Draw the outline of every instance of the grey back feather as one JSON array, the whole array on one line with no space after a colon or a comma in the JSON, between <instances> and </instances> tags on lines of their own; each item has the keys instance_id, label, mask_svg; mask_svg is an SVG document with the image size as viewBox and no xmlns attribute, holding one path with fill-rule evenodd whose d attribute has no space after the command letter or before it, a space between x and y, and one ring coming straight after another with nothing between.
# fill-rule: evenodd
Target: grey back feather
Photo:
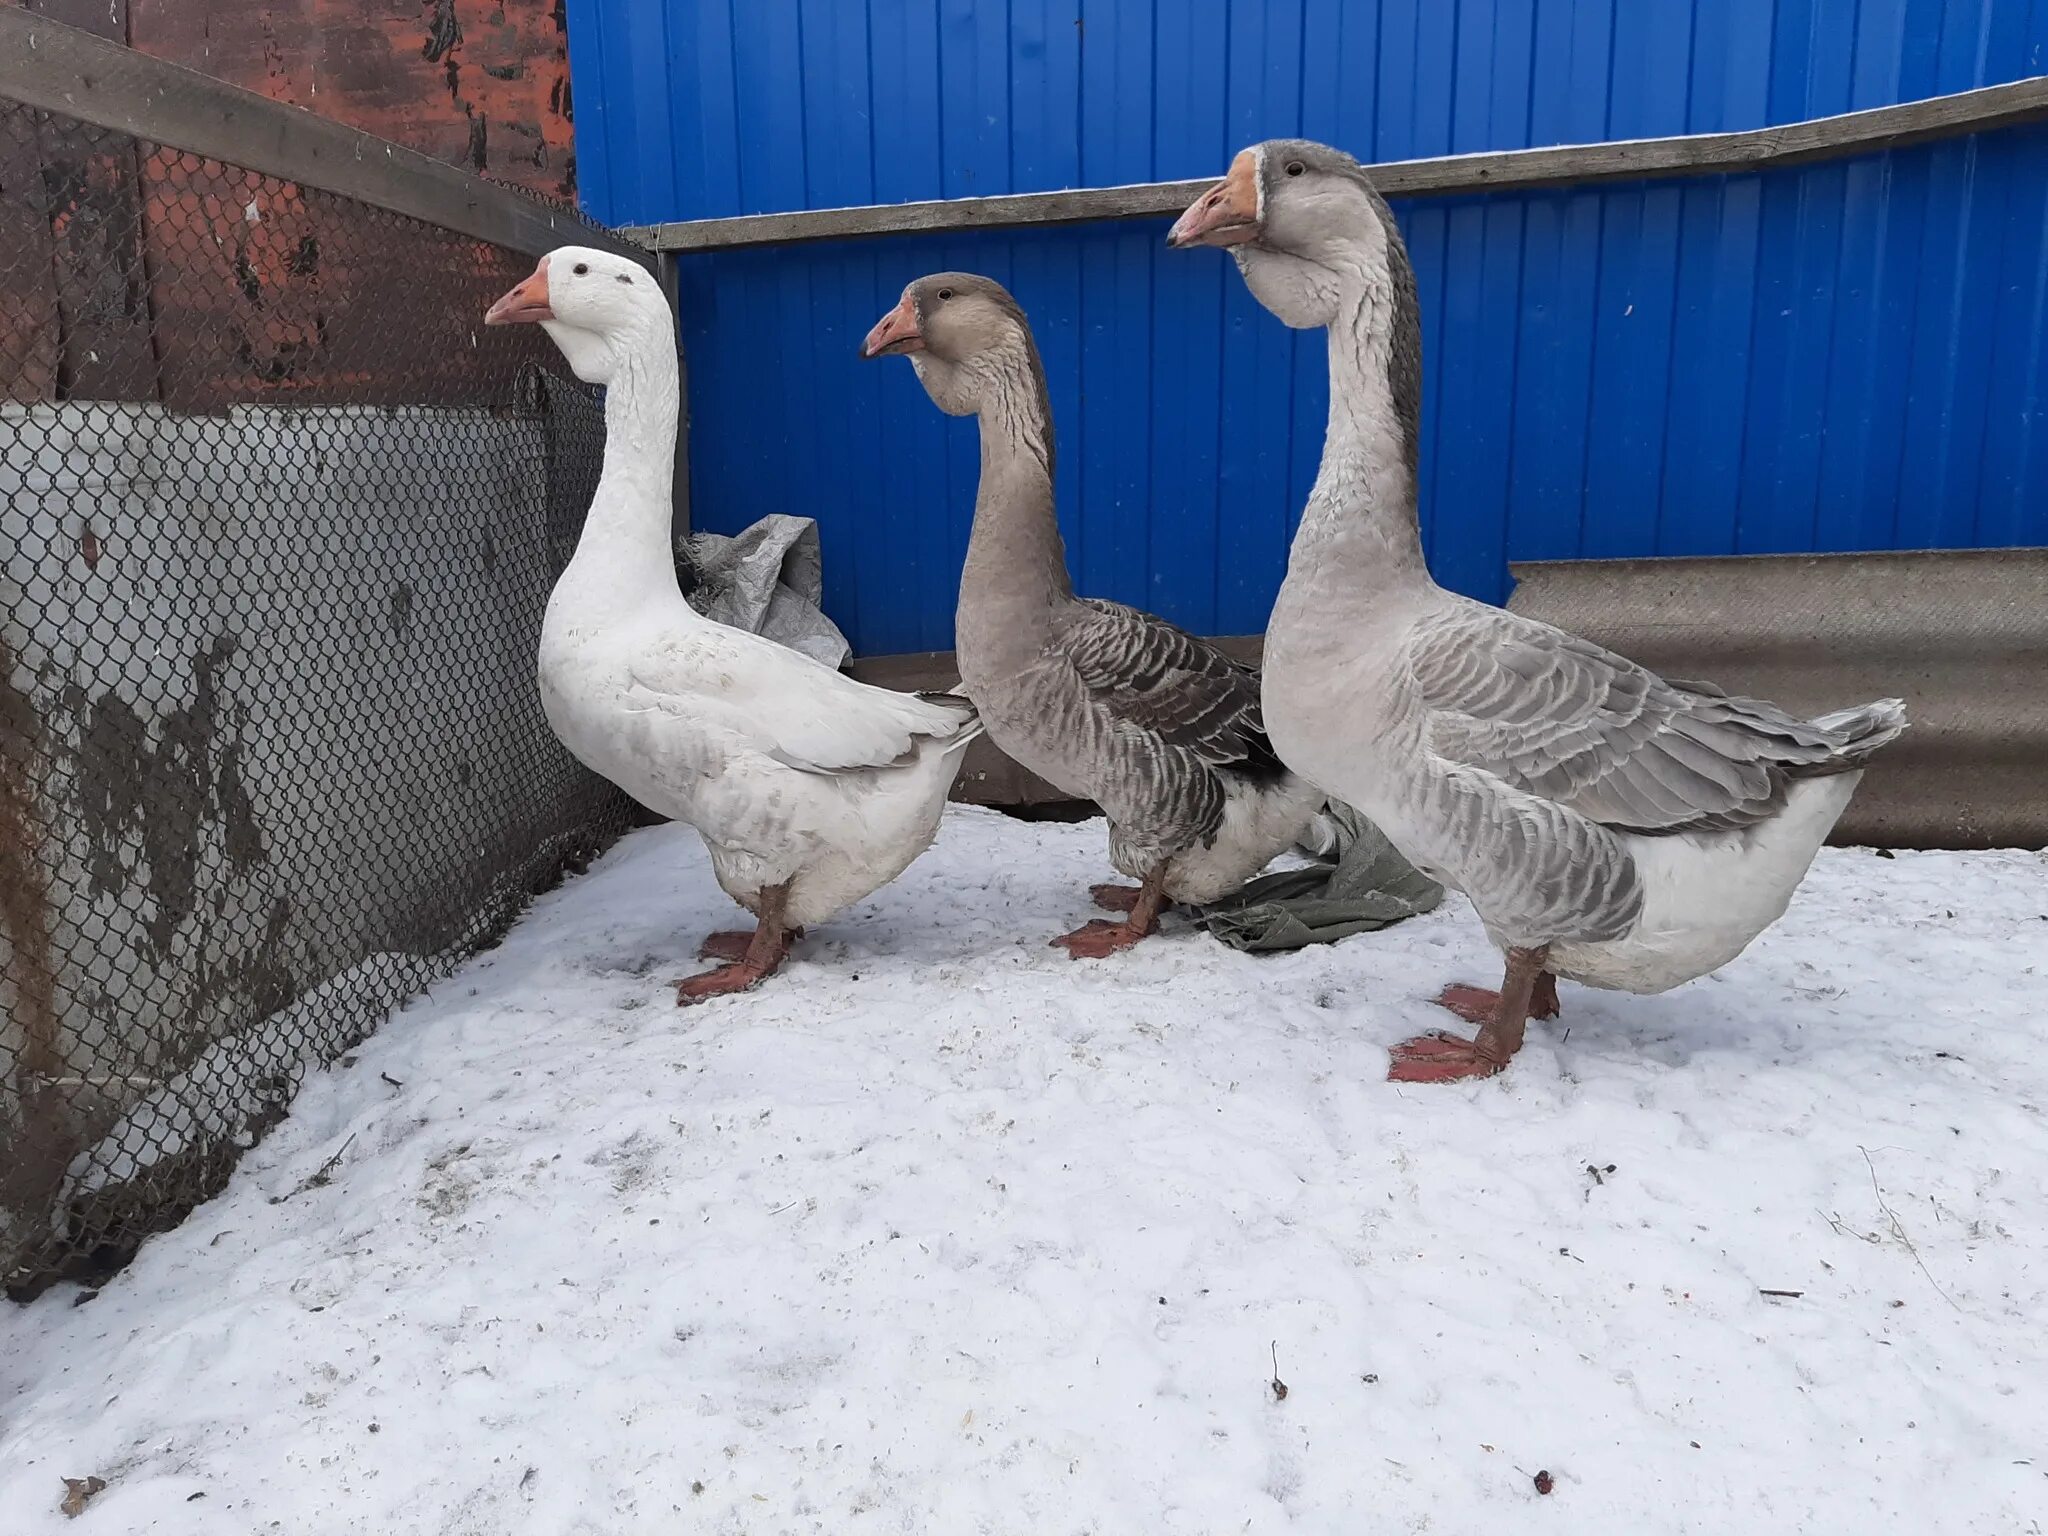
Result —
<instances>
[{"instance_id":1,"label":"grey back feather","mask_svg":"<svg viewBox=\"0 0 2048 1536\"><path fill-rule=\"evenodd\" d=\"M1755 825L1782 810L1792 781L1852 769L1897 732L1855 716L1839 723L1801 720L1768 703L1671 683L1591 642L1499 610L1462 605L1415 625L1405 648L1426 720L1425 748L1438 759L1475 768L1614 830L1644 835L1733 830Z\"/></svg>"},{"instance_id":2,"label":"grey back feather","mask_svg":"<svg viewBox=\"0 0 2048 1536\"><path fill-rule=\"evenodd\" d=\"M1231 783L1270 784L1286 776L1262 726L1258 674L1207 643L1150 614L1111 602L1075 598L1059 605L1049 646L1037 663L982 690L984 713L996 720L998 739L1039 763L1056 779L1096 800L1117 827L1118 838L1144 862L1212 842L1220 828Z\"/></svg>"}]
</instances>

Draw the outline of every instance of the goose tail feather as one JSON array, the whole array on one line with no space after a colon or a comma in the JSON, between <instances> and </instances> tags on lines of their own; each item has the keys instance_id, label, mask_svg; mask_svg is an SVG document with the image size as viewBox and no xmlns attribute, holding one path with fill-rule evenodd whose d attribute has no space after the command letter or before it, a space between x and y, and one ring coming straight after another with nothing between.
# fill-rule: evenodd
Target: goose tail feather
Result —
<instances>
[{"instance_id":1,"label":"goose tail feather","mask_svg":"<svg viewBox=\"0 0 2048 1536\"><path fill-rule=\"evenodd\" d=\"M939 705L956 714L965 716L964 722L955 733L944 738L949 751L963 748L985 733L986 727L977 709L966 696L962 685L950 690L918 690L915 696L926 702Z\"/></svg>"},{"instance_id":2,"label":"goose tail feather","mask_svg":"<svg viewBox=\"0 0 2048 1536\"><path fill-rule=\"evenodd\" d=\"M1908 725L1903 699L1889 698L1817 716L1809 724L1830 736L1833 749L1828 758L1793 770L1795 776L1818 776L1860 769L1871 756L1901 735Z\"/></svg>"}]
</instances>

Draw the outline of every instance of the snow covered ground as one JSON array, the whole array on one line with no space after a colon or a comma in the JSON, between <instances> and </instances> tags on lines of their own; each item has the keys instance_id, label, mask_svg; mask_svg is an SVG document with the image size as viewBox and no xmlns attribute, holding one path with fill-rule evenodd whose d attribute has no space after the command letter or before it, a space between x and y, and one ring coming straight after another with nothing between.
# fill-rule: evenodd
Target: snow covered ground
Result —
<instances>
[{"instance_id":1,"label":"snow covered ground","mask_svg":"<svg viewBox=\"0 0 2048 1536\"><path fill-rule=\"evenodd\" d=\"M1495 981L1497 965L1462 899L1394 930L1299 955L1249 959L1183 927L1114 961L1073 964L1044 941L1087 915L1085 886L1108 873L1100 824L1031 826L956 809L937 848L892 888L809 940L791 969L752 995L678 1012L668 991L704 930L733 920L687 831L641 831L303 1093L290 1120L245 1160L231 1187L83 1307L69 1289L0 1316L0 1506L8 1532L320 1533L939 1532L2040 1532L2048 1521L2048 864L2039 855L1826 852L1787 920L1720 976L1644 1001L1572 988L1505 1077L1481 1085L1399 1089L1383 1081L1388 1043L1447 1019L1423 1001L1449 980ZM108 1480L75 1525L57 1512L64 1476Z\"/></svg>"}]
</instances>

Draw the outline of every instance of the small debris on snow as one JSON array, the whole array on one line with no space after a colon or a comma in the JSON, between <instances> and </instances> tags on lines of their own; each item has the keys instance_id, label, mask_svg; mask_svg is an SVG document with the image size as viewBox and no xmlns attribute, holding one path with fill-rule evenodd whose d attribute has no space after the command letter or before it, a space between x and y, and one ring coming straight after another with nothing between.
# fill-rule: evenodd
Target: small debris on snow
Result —
<instances>
[{"instance_id":1,"label":"small debris on snow","mask_svg":"<svg viewBox=\"0 0 2048 1536\"><path fill-rule=\"evenodd\" d=\"M332 1174L355 1141L353 1132L343 1143L341 1147L314 1172L286 1195L271 1198L271 1204L280 1204L310 1190L326 1187L331 1181Z\"/></svg>"},{"instance_id":2,"label":"small debris on snow","mask_svg":"<svg viewBox=\"0 0 2048 1536\"><path fill-rule=\"evenodd\" d=\"M1273 1374L1269 1384L1276 1401L1283 1401L1288 1397L1289 1388L1280 1378L1277 1365L1277 1340L1270 1347L1272 1352Z\"/></svg>"},{"instance_id":3,"label":"small debris on snow","mask_svg":"<svg viewBox=\"0 0 2048 1536\"><path fill-rule=\"evenodd\" d=\"M69 1477L63 1479L66 1491L59 1506L62 1513L69 1518L75 1519L84 1513L87 1505L92 1498L107 1487L106 1481L98 1476L90 1476L82 1479Z\"/></svg>"}]
</instances>

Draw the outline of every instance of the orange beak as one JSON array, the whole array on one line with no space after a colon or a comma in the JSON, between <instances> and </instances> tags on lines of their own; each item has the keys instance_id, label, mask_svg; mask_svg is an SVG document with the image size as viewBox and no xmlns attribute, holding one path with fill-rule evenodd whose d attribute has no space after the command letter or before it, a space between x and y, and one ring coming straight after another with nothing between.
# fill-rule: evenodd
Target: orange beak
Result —
<instances>
[{"instance_id":1,"label":"orange beak","mask_svg":"<svg viewBox=\"0 0 2048 1536\"><path fill-rule=\"evenodd\" d=\"M897 306L881 318L865 337L860 352L862 358L871 359L887 355L902 355L925 350L916 310L907 292Z\"/></svg>"},{"instance_id":2,"label":"orange beak","mask_svg":"<svg viewBox=\"0 0 2048 1536\"><path fill-rule=\"evenodd\" d=\"M1196 246L1228 247L1256 239L1261 232L1259 208L1257 156L1248 148L1236 156L1227 175L1185 211L1168 234L1167 244L1174 249Z\"/></svg>"},{"instance_id":3,"label":"orange beak","mask_svg":"<svg viewBox=\"0 0 2048 1536\"><path fill-rule=\"evenodd\" d=\"M543 257L532 274L501 297L490 307L485 316L485 324L491 326L548 321L554 318L550 305L547 275L547 258Z\"/></svg>"}]
</instances>

